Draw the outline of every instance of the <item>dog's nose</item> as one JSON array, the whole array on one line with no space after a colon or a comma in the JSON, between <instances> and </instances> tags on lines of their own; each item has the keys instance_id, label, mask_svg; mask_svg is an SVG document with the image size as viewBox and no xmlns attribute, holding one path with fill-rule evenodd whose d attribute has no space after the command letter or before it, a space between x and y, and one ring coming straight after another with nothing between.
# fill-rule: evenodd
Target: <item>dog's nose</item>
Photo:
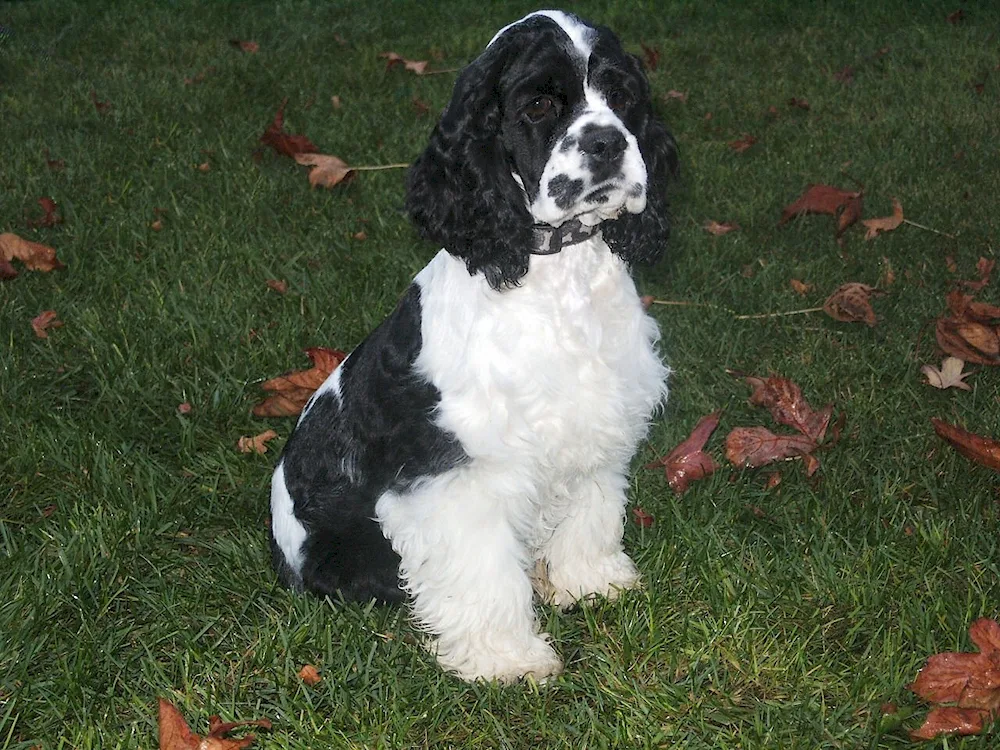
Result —
<instances>
[{"instance_id":1,"label":"dog's nose","mask_svg":"<svg viewBox=\"0 0 1000 750\"><path fill-rule=\"evenodd\" d=\"M580 136L579 147L582 152L605 164L610 164L620 160L627 147L626 137L618 128L611 126L601 126L588 131Z\"/></svg>"}]
</instances>

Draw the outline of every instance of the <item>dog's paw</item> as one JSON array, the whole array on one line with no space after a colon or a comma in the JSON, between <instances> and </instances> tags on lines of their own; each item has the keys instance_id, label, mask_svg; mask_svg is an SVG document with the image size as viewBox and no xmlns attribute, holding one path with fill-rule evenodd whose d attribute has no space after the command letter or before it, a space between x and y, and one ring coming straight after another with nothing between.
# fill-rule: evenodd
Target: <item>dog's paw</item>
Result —
<instances>
[{"instance_id":1,"label":"dog's paw","mask_svg":"<svg viewBox=\"0 0 1000 750\"><path fill-rule=\"evenodd\" d=\"M624 591L639 587L641 583L640 575L634 563L623 551L594 561L580 562L572 568L556 568L541 561L537 562L532 581L536 592L542 601L560 609L565 609L598 597L613 601Z\"/></svg>"},{"instance_id":2,"label":"dog's paw","mask_svg":"<svg viewBox=\"0 0 1000 750\"><path fill-rule=\"evenodd\" d=\"M439 648L436 655L439 663L444 669L469 682L482 681L494 681L504 684L514 683L523 679L529 679L541 683L561 673L564 664L545 637L535 635L530 638L515 641L490 639L490 643L483 643L477 648L453 648L447 651Z\"/></svg>"}]
</instances>

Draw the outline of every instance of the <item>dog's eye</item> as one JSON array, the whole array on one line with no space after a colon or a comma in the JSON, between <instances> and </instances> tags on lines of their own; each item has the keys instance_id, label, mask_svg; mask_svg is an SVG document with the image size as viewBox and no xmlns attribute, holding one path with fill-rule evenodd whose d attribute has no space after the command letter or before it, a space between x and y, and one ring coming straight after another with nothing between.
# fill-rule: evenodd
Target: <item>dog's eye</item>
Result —
<instances>
[{"instance_id":1,"label":"dog's eye","mask_svg":"<svg viewBox=\"0 0 1000 750\"><path fill-rule=\"evenodd\" d=\"M611 90L606 96L606 100L610 108L616 113L620 113L627 109L632 102L632 96L624 89L617 88Z\"/></svg>"},{"instance_id":2,"label":"dog's eye","mask_svg":"<svg viewBox=\"0 0 1000 750\"><path fill-rule=\"evenodd\" d=\"M531 123L537 123L541 121L551 114L554 114L555 110L554 104L552 98L547 96L540 96L535 99L522 110L524 115Z\"/></svg>"}]
</instances>

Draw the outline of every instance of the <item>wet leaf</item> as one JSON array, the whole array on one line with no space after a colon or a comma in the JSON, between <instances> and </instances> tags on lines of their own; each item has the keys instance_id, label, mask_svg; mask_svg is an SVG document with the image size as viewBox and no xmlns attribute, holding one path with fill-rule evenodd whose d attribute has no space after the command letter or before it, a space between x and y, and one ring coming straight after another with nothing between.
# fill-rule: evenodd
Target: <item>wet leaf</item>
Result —
<instances>
[{"instance_id":1,"label":"wet leaf","mask_svg":"<svg viewBox=\"0 0 1000 750\"><path fill-rule=\"evenodd\" d=\"M675 493L682 494L692 482L710 475L719 467L716 461L702 449L717 426L722 412L719 410L700 419L689 437L664 456L647 465L647 469L663 467L668 482Z\"/></svg>"},{"instance_id":2,"label":"wet leaf","mask_svg":"<svg viewBox=\"0 0 1000 750\"><path fill-rule=\"evenodd\" d=\"M766 428L759 427L738 427L733 429L726 438L726 457L733 465L754 468L777 461L810 454L817 446L816 442L803 435L776 435Z\"/></svg>"},{"instance_id":3,"label":"wet leaf","mask_svg":"<svg viewBox=\"0 0 1000 750\"><path fill-rule=\"evenodd\" d=\"M934 708L929 712L923 725L918 730L910 731L909 736L915 740L929 740L944 735L970 736L979 734L983 731L989 712L979 709L966 709L946 706Z\"/></svg>"},{"instance_id":4,"label":"wet leaf","mask_svg":"<svg viewBox=\"0 0 1000 750\"><path fill-rule=\"evenodd\" d=\"M933 417L931 421L936 433L951 444L962 454L973 461L1000 472L1000 442L968 431Z\"/></svg>"},{"instance_id":5,"label":"wet leaf","mask_svg":"<svg viewBox=\"0 0 1000 750\"><path fill-rule=\"evenodd\" d=\"M748 375L744 380L754 389L749 399L751 404L767 408L776 422L795 429L818 445L823 439L833 413L833 405L829 404L820 411L815 411L803 396L800 387L789 379L778 376L763 378Z\"/></svg>"}]
</instances>

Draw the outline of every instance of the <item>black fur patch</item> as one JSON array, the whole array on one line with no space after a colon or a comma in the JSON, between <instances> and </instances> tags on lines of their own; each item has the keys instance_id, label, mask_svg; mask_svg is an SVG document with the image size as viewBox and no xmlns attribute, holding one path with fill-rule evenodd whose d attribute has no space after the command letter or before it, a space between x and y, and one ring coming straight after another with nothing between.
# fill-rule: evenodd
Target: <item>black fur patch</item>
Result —
<instances>
[{"instance_id":1,"label":"black fur patch","mask_svg":"<svg viewBox=\"0 0 1000 750\"><path fill-rule=\"evenodd\" d=\"M433 424L432 414L441 397L436 387L414 371L413 364L422 346L420 287L413 283L393 313L361 343L341 366L340 399L332 391L317 396L288 441L282 456L286 486L293 500L295 517L306 527L301 581L295 579L272 539L273 560L283 583L319 594L354 600L398 601L403 598L398 579L399 558L374 519L376 501L386 490L405 491L417 479L442 473L468 460L456 438Z\"/></svg>"},{"instance_id":2,"label":"black fur patch","mask_svg":"<svg viewBox=\"0 0 1000 750\"><path fill-rule=\"evenodd\" d=\"M575 203L583 191L584 184L581 179L570 179L568 175L564 174L560 174L550 180L547 187L548 195L553 198L558 207L565 210Z\"/></svg>"}]
</instances>

